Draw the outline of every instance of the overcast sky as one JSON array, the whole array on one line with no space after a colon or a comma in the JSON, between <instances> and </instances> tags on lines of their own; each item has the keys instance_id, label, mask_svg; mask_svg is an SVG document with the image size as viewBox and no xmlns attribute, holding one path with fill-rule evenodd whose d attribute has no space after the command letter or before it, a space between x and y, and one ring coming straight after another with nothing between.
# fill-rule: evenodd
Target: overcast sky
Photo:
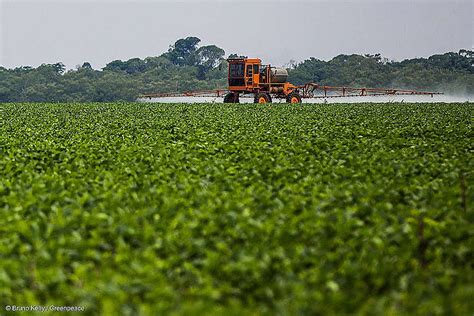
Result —
<instances>
[{"instance_id":1,"label":"overcast sky","mask_svg":"<svg viewBox=\"0 0 474 316\"><path fill-rule=\"evenodd\" d=\"M43 63L64 62L69 69L88 60L96 70L114 59L125 60L136 57L158 56L179 38L195 35L201 39L203 45L214 44L224 49L227 55L233 53L262 58L265 62L280 66L291 60L301 61L310 57L327 60L339 54L364 53L380 53L385 57L396 60L417 57L427 57L433 54L473 48L474 38L473 19L473 0L430 1L426 0L397 1L369 0L296 1L268 0L239 1L235 0L179 1L114 1L110 0L80 1L75 0L47 1L0 0L0 65L11 68L23 65L37 66Z\"/></svg>"}]
</instances>

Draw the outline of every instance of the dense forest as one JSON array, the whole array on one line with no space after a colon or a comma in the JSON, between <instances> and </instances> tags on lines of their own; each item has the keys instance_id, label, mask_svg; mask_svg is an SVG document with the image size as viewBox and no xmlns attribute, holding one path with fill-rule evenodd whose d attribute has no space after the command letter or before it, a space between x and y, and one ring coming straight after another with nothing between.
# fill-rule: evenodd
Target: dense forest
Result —
<instances>
[{"instance_id":1,"label":"dense forest","mask_svg":"<svg viewBox=\"0 0 474 316\"><path fill-rule=\"evenodd\" d=\"M53 64L43 64L36 68L26 66L9 69L0 66L0 102L73 102L134 101L139 94L158 92L185 91L204 89L225 88L227 68L224 50L214 45L199 46L200 38L188 37L177 41L166 52L157 57L135 58L126 61L116 60L109 63L100 70L94 69L90 63L86 62L72 70L66 71L65 65L60 62ZM461 50L424 58L409 59L400 62L387 60L379 54L371 55L339 55L328 61L311 58L299 63L289 63L290 81L295 84L314 82L327 85L344 85L360 87L390 87L437 90L450 94L474 94L474 51Z\"/></svg>"}]
</instances>

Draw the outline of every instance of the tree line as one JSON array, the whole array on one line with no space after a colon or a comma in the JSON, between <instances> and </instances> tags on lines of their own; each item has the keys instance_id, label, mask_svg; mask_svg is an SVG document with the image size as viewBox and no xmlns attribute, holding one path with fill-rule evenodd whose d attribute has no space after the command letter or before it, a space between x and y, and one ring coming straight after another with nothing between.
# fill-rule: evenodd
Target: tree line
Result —
<instances>
[{"instance_id":1,"label":"tree line","mask_svg":"<svg viewBox=\"0 0 474 316\"><path fill-rule=\"evenodd\" d=\"M378 54L372 55L340 55L327 62L313 58L292 66L290 70L290 83L301 84L308 82L314 82L324 85L344 85L358 87L380 87L414 89L433 90L453 94L465 94L474 95L474 51L461 50L460 51L434 55L427 58L417 58L404 60L400 62L390 61Z\"/></svg>"},{"instance_id":2,"label":"tree line","mask_svg":"<svg viewBox=\"0 0 474 316\"><path fill-rule=\"evenodd\" d=\"M139 94L151 93L214 89L226 87L227 68L224 50L214 45L199 46L201 40L195 36L177 40L164 54L143 59L135 58L126 61L114 60L100 70L95 70L89 62L85 62L73 70L66 71L65 65L59 62L54 64L43 64L36 68L26 66L10 69L0 66L0 102L91 102L134 101ZM298 84L314 82L326 85L343 85L359 87L392 87L418 89L429 89L451 93L459 93L474 94L474 52L466 50L461 50L424 58L409 59L399 62L387 60L378 54L372 55L340 55L328 61L311 58L302 62L288 64L291 83Z\"/></svg>"}]
</instances>

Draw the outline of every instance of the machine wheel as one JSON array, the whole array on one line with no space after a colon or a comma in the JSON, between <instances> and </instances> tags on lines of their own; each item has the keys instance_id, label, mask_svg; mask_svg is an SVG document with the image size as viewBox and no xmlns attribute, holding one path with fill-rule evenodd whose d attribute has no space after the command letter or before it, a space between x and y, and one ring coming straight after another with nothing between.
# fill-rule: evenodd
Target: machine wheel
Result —
<instances>
[{"instance_id":1,"label":"machine wheel","mask_svg":"<svg viewBox=\"0 0 474 316\"><path fill-rule=\"evenodd\" d=\"M271 97L268 93L262 92L256 94L254 99L254 103L261 103L259 104L271 103L272 101Z\"/></svg>"},{"instance_id":2,"label":"machine wheel","mask_svg":"<svg viewBox=\"0 0 474 316\"><path fill-rule=\"evenodd\" d=\"M294 92L292 92L287 95L286 100L287 103L302 103L302 101L301 97L298 93Z\"/></svg>"},{"instance_id":3,"label":"machine wheel","mask_svg":"<svg viewBox=\"0 0 474 316\"><path fill-rule=\"evenodd\" d=\"M224 96L224 103L239 103L239 95L236 93L230 92Z\"/></svg>"}]
</instances>

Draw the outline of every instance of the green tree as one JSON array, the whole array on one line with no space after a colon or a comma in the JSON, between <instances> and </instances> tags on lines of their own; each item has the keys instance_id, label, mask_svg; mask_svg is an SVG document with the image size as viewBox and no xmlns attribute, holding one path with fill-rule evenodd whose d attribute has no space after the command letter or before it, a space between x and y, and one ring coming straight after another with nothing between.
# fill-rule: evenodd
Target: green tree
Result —
<instances>
[{"instance_id":1,"label":"green tree","mask_svg":"<svg viewBox=\"0 0 474 316\"><path fill-rule=\"evenodd\" d=\"M166 56L170 61L176 65L182 66L187 65L195 65L194 55L194 51L195 53L198 45L201 40L196 37L188 37L186 38L177 40L173 46L171 46Z\"/></svg>"},{"instance_id":2,"label":"green tree","mask_svg":"<svg viewBox=\"0 0 474 316\"><path fill-rule=\"evenodd\" d=\"M214 45L209 45L207 46L203 46L199 48L196 52L196 57L197 65L203 66L206 72L218 66L222 61L225 54L224 50Z\"/></svg>"},{"instance_id":3,"label":"green tree","mask_svg":"<svg viewBox=\"0 0 474 316\"><path fill-rule=\"evenodd\" d=\"M103 69L103 70L108 71L125 71L126 67L127 67L125 63L123 61L119 60L115 60L107 64L106 65Z\"/></svg>"},{"instance_id":4,"label":"green tree","mask_svg":"<svg viewBox=\"0 0 474 316\"><path fill-rule=\"evenodd\" d=\"M83 69L93 69L90 63L88 62L84 62L81 67Z\"/></svg>"}]
</instances>

